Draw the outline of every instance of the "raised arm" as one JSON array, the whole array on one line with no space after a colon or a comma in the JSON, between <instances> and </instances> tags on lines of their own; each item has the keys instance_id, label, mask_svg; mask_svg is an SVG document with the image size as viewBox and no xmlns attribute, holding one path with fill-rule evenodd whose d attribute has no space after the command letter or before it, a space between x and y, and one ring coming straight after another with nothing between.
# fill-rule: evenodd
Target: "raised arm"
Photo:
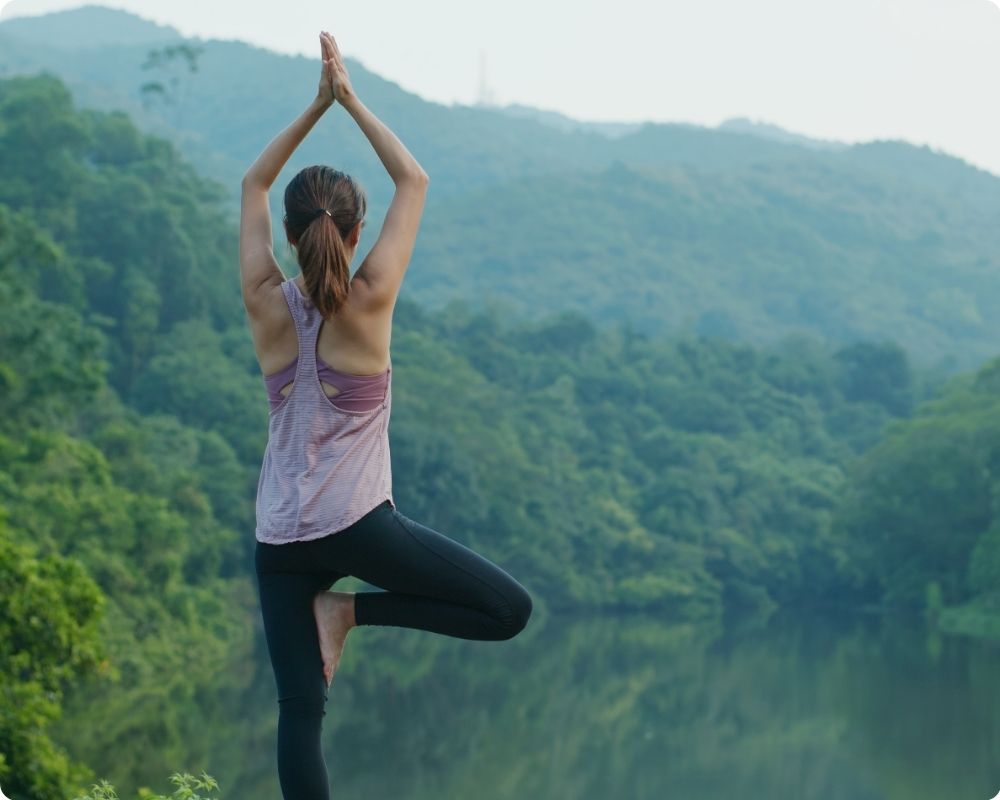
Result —
<instances>
[{"instance_id":1,"label":"raised arm","mask_svg":"<svg viewBox=\"0 0 1000 800\"><path fill-rule=\"evenodd\" d=\"M429 177L394 134L356 98L344 105L368 137L395 184L395 190L379 235L354 277L363 283L368 305L378 308L390 308L394 305L412 254L424 206Z\"/></svg>"},{"instance_id":2,"label":"raised arm","mask_svg":"<svg viewBox=\"0 0 1000 800\"><path fill-rule=\"evenodd\" d=\"M251 314L261 303L262 291L285 280L272 250L272 232L268 199L268 190L294 151L325 112L335 102L324 65L315 99L295 120L273 138L244 175L242 182L241 218L239 244L242 294L245 305ZM327 46L321 34L320 43L326 65Z\"/></svg>"},{"instance_id":3,"label":"raised arm","mask_svg":"<svg viewBox=\"0 0 1000 800\"><path fill-rule=\"evenodd\" d=\"M393 307L412 253L423 209L429 179L427 174L391 130L376 117L353 92L339 50L333 37L324 32L328 44L325 54L334 96L357 123L372 145L395 185L395 191L378 238L353 278L359 282L367 307L383 310Z\"/></svg>"}]
</instances>

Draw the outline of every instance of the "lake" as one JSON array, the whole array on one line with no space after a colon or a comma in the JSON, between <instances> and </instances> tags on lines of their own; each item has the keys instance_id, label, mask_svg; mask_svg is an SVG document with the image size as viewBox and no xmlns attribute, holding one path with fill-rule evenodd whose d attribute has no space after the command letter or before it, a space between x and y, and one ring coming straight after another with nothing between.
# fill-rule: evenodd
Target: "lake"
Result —
<instances>
[{"instance_id":1,"label":"lake","mask_svg":"<svg viewBox=\"0 0 1000 800\"><path fill-rule=\"evenodd\" d=\"M1000 789L1000 644L929 632L919 618L853 614L780 612L769 619L713 624L679 624L641 615L585 618L535 614L521 635L507 642L475 642L406 629L361 627L351 633L327 705L323 734L333 798L524 800L568 799L705 800L732 797L771 800L991 800ZM166 793L170 771L208 772L218 780L225 800L280 800L274 753L278 702L259 624L244 651L204 686L181 681L121 708L107 702L89 711L91 722L60 736L68 750L113 782L127 800L140 783Z\"/></svg>"}]
</instances>

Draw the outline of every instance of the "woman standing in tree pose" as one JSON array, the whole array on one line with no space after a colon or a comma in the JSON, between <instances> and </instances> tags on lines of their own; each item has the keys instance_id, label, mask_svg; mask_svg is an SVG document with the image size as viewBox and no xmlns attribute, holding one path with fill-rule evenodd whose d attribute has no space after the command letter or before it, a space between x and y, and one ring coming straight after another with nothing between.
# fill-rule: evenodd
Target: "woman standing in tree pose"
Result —
<instances>
[{"instance_id":1,"label":"woman standing in tree pose","mask_svg":"<svg viewBox=\"0 0 1000 800\"><path fill-rule=\"evenodd\" d=\"M243 178L240 241L241 284L254 344L270 399L269 433L257 491L255 566L264 628L279 697L278 770L284 800L327 800L330 788L319 739L328 693L348 632L358 625L405 626L465 639L505 640L523 630L533 605L526 589L498 566L463 545L399 513L392 496L388 430L391 402L390 336L393 308L415 242L429 177L395 135L368 110L354 93L335 39L324 31L320 36L323 64L317 97L305 112L270 142ZM296 252L301 276L286 281L274 257L267 193L286 161L314 124L336 102L342 105L368 138L396 187L378 238L352 278L348 270L365 223L366 197L352 177L325 165L306 167L289 182L284 195L286 239ZM354 593L327 591L338 579L350 575L386 590Z\"/></svg>"}]
</instances>

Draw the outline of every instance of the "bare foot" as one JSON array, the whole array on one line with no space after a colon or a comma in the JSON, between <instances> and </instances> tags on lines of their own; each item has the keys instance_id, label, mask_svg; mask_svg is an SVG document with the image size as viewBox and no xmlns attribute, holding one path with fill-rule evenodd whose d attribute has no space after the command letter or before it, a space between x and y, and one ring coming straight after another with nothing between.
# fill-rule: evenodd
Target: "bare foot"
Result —
<instances>
[{"instance_id":1,"label":"bare foot","mask_svg":"<svg viewBox=\"0 0 1000 800\"><path fill-rule=\"evenodd\" d=\"M354 593L331 591L321 591L314 598L313 607L318 633L323 664L324 680L329 688L338 665L348 632L355 626L354 613Z\"/></svg>"}]
</instances>

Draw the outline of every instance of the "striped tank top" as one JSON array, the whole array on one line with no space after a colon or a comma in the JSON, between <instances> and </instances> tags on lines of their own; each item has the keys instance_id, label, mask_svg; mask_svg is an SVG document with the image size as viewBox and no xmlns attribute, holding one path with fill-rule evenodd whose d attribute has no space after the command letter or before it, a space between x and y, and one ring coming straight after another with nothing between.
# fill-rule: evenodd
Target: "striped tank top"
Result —
<instances>
[{"instance_id":1,"label":"striped tank top","mask_svg":"<svg viewBox=\"0 0 1000 800\"><path fill-rule=\"evenodd\" d=\"M268 438L258 484L256 502L256 540L273 544L316 539L344 529L386 500L394 507L388 434L391 406L391 362L387 369L383 402L362 412L338 406L323 390L318 372L316 346L323 317L291 279L280 284L297 330L298 352L292 388L284 399L269 411Z\"/></svg>"}]
</instances>

